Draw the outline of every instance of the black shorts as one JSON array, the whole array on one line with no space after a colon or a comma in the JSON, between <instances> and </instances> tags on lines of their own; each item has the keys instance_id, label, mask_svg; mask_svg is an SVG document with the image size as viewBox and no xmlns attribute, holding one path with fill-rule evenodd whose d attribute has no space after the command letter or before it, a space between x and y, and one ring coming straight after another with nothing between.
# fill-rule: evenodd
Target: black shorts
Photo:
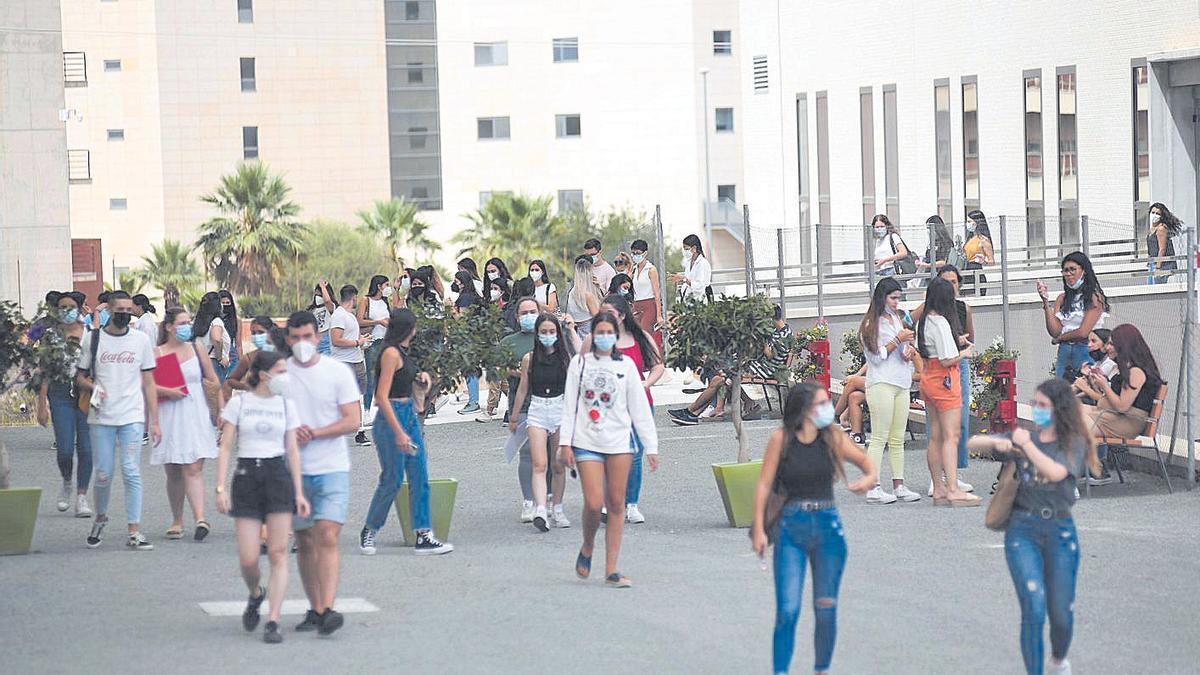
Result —
<instances>
[{"instance_id":1,"label":"black shorts","mask_svg":"<svg viewBox=\"0 0 1200 675\"><path fill-rule=\"evenodd\" d=\"M265 521L268 514L277 513L294 513L296 502L293 480L284 457L265 459L238 459L231 488L231 515L236 518L248 518Z\"/></svg>"}]
</instances>

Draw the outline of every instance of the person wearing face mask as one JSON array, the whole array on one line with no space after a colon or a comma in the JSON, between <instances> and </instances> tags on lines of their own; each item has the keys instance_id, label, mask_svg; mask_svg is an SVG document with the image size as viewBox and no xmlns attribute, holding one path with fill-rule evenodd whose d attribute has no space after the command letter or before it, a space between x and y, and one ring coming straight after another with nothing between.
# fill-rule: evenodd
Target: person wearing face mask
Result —
<instances>
[{"instance_id":1,"label":"person wearing face mask","mask_svg":"<svg viewBox=\"0 0 1200 675\"><path fill-rule=\"evenodd\" d=\"M484 290L484 285L478 270L476 262L472 258L466 257L458 261L457 266L457 271L466 272L470 275L478 295L483 296Z\"/></svg>"},{"instance_id":2,"label":"person wearing face mask","mask_svg":"<svg viewBox=\"0 0 1200 675\"><path fill-rule=\"evenodd\" d=\"M877 214L873 217L871 225L875 244L874 257L875 275L882 277L890 277L899 273L897 262L908 258L909 252L901 237L888 217L884 214Z\"/></svg>"},{"instance_id":3,"label":"person wearing face mask","mask_svg":"<svg viewBox=\"0 0 1200 675\"><path fill-rule=\"evenodd\" d=\"M137 319L135 325L136 329L146 334L152 341L156 341L158 337L158 332L155 319L156 315L156 309L150 302L147 296L143 294L137 294L132 297L134 304L134 314Z\"/></svg>"},{"instance_id":4,"label":"person wearing face mask","mask_svg":"<svg viewBox=\"0 0 1200 675\"><path fill-rule=\"evenodd\" d=\"M106 327L110 319L109 302L111 291L103 291L97 297L97 302L96 306L92 308L90 312L86 312L85 327L89 330L95 330Z\"/></svg>"},{"instance_id":5,"label":"person wearing face mask","mask_svg":"<svg viewBox=\"0 0 1200 675\"><path fill-rule=\"evenodd\" d=\"M362 392L364 408L369 412L372 406L374 384L373 375L382 347L381 341L386 331L390 311L389 300L395 291L388 283L388 276L376 275L371 278L366 296L360 298L356 316L361 331L368 331L369 341L364 348L364 364L367 375L366 387Z\"/></svg>"},{"instance_id":6,"label":"person wearing face mask","mask_svg":"<svg viewBox=\"0 0 1200 675\"><path fill-rule=\"evenodd\" d=\"M332 349L331 358L345 364L354 374L360 389L365 392L369 384L363 348L372 344L371 336L361 334L359 325L352 311L357 304L358 290L355 286L347 284L339 290L340 304L334 311L330 318L330 338ZM355 436L355 443L359 446L371 445L364 428L360 428ZM370 401L364 396L365 409L369 409Z\"/></svg>"},{"instance_id":7,"label":"person wearing face mask","mask_svg":"<svg viewBox=\"0 0 1200 675\"><path fill-rule=\"evenodd\" d=\"M601 242L596 237L586 241L583 246L583 255L586 256L591 266L592 280L595 286L601 289L607 289L616 271L604 258L601 252L602 248Z\"/></svg>"},{"instance_id":8,"label":"person wearing face mask","mask_svg":"<svg viewBox=\"0 0 1200 675\"><path fill-rule=\"evenodd\" d=\"M502 338L499 344L501 349L507 351L516 362L520 363L535 347L535 328L540 310L537 302L531 296L516 301L516 317L518 330ZM523 423L532 401L527 397L517 406L516 395L520 385L521 371L517 368L507 372L507 387L505 391L507 395L509 408L503 417L504 424L518 423L516 434L522 440L526 434ZM528 444L520 443L518 476L523 499L520 518L520 522L531 523L534 515L534 493L532 485L532 461ZM495 390L500 391L498 385Z\"/></svg>"},{"instance_id":9,"label":"person wearing face mask","mask_svg":"<svg viewBox=\"0 0 1200 675\"><path fill-rule=\"evenodd\" d=\"M494 257L485 262L485 283L489 281L494 281L500 279L505 279L511 286L513 279L505 263L499 258Z\"/></svg>"},{"instance_id":10,"label":"person wearing face mask","mask_svg":"<svg viewBox=\"0 0 1200 675\"><path fill-rule=\"evenodd\" d=\"M632 285L632 279L626 274L622 272L615 275L607 288L608 294L616 294L626 298L630 297Z\"/></svg>"},{"instance_id":11,"label":"person wearing face mask","mask_svg":"<svg viewBox=\"0 0 1200 675\"><path fill-rule=\"evenodd\" d=\"M590 329L590 320L599 310L601 291L595 284L592 264L588 256L580 256L575 259L573 283L568 292L566 307L566 314L574 323L579 337L586 337Z\"/></svg>"},{"instance_id":12,"label":"person wearing face mask","mask_svg":"<svg viewBox=\"0 0 1200 675\"><path fill-rule=\"evenodd\" d=\"M1081 555L1078 535L1071 510L1076 498L1076 483L1089 468L1094 473L1100 470L1096 440L1086 426L1085 419L1068 383L1057 378L1039 384L1032 400L1032 413L1037 429L1034 433L1019 428L1008 434L973 437L967 446L974 451L991 451L994 456L1015 463L1018 484L1004 536L1006 560L1021 609L1020 646L1027 674L1072 672L1066 657L1072 640L1076 584ZM1044 628L1047 618L1050 624L1051 659L1045 659Z\"/></svg>"},{"instance_id":13,"label":"person wearing face mask","mask_svg":"<svg viewBox=\"0 0 1200 675\"><path fill-rule=\"evenodd\" d=\"M196 344L212 362L213 368L222 383L230 371L231 340L230 333L222 317L223 311L219 294L215 292L207 292L202 296L199 309L193 323L193 333Z\"/></svg>"},{"instance_id":14,"label":"person wearing face mask","mask_svg":"<svg viewBox=\"0 0 1200 675\"><path fill-rule=\"evenodd\" d=\"M241 339L241 324L232 292L222 288L218 293L221 303L222 311L221 316L229 335L230 344L229 363L226 375L235 369L239 361L242 350Z\"/></svg>"},{"instance_id":15,"label":"person wearing face mask","mask_svg":"<svg viewBox=\"0 0 1200 675\"><path fill-rule=\"evenodd\" d=\"M51 317L57 322L43 334L36 356L36 367L29 384L37 393L36 418L41 427L52 423L56 445L57 462L62 480L62 486L56 505L59 512L65 512L74 504L76 517L82 518L94 515L86 499L91 480L93 459L86 412L80 410L74 385L75 369L85 331L81 311L86 299L80 292L68 292L58 296Z\"/></svg>"},{"instance_id":16,"label":"person wearing face mask","mask_svg":"<svg viewBox=\"0 0 1200 675\"><path fill-rule=\"evenodd\" d=\"M673 274L672 279L677 283L681 299L691 297L699 299L712 298L711 281L712 272L710 264L704 254L701 241L698 236L693 234L685 237L683 241L683 257L685 272Z\"/></svg>"},{"instance_id":17,"label":"person wearing face mask","mask_svg":"<svg viewBox=\"0 0 1200 675\"><path fill-rule=\"evenodd\" d=\"M260 608L265 598L270 600L267 624L264 629L263 641L278 644L283 638L278 625L288 582L287 541L294 513L302 518L309 517L310 506L303 493L298 438L300 416L295 403L286 399L289 387L285 353L259 350L244 359L249 363L247 378L248 392L231 401L221 414L222 432L217 471L217 509L234 517L241 574L250 595L242 619L243 629L254 631L260 620ZM266 526L266 548L270 566L267 587L262 586L259 566L260 548L260 530ZM224 491L230 458L236 448L236 467L229 495Z\"/></svg>"},{"instance_id":18,"label":"person wearing face mask","mask_svg":"<svg viewBox=\"0 0 1200 675\"><path fill-rule=\"evenodd\" d=\"M973 271L982 269L986 265L995 265L995 258L988 225L986 218L982 211L976 209L968 213L965 225L968 237L963 247L963 252L967 262L964 270L969 272L964 287L964 295L972 295L975 287L979 285L979 296L987 295L987 288L983 286L988 282L986 276Z\"/></svg>"},{"instance_id":19,"label":"person wearing face mask","mask_svg":"<svg viewBox=\"0 0 1200 675\"><path fill-rule=\"evenodd\" d=\"M253 349L245 354L234 371L228 375L224 384L225 394L225 400L231 400L234 390L244 391L250 389L245 381L250 367L250 361L255 353L259 351L280 351L286 354L286 342L278 338L282 336L274 322L269 316L260 315L253 318L249 326L250 334L250 342Z\"/></svg>"},{"instance_id":20,"label":"person wearing face mask","mask_svg":"<svg viewBox=\"0 0 1200 675\"><path fill-rule=\"evenodd\" d=\"M528 269L528 277L533 281L534 287L533 295L544 311L555 312L559 309L558 289L549 279L545 263L539 259L530 261Z\"/></svg>"},{"instance_id":21,"label":"person wearing face mask","mask_svg":"<svg viewBox=\"0 0 1200 675\"><path fill-rule=\"evenodd\" d=\"M635 318L645 331L653 336L661 354L663 348L662 335L659 329L661 318L662 296L658 269L649 261L648 250L649 246L645 240L637 239L631 245L631 266L629 273L632 279L632 299Z\"/></svg>"},{"instance_id":22,"label":"person wearing face mask","mask_svg":"<svg viewBox=\"0 0 1200 675\"><path fill-rule=\"evenodd\" d=\"M75 381L76 389L89 397L88 423L95 469L95 516L86 542L89 548L99 548L108 519L107 511L115 465L119 455L125 490L125 504L128 522L127 546L130 550L145 551L153 550L153 546L140 531L142 484L140 472L143 426L149 425L152 442L157 445L161 439L157 401L157 388L152 374L156 364L153 345L143 333L130 329L133 304L129 295L123 291L114 291L108 296L112 314L107 326L93 332L81 346Z\"/></svg>"},{"instance_id":23,"label":"person wearing face mask","mask_svg":"<svg viewBox=\"0 0 1200 675\"><path fill-rule=\"evenodd\" d=\"M486 285L488 290L488 295L487 299L489 303L497 306L503 309L507 306L510 298L510 287L508 281L502 277L486 281Z\"/></svg>"},{"instance_id":24,"label":"person wearing face mask","mask_svg":"<svg viewBox=\"0 0 1200 675\"><path fill-rule=\"evenodd\" d=\"M1105 294L1094 272L1090 259L1084 253L1076 251L1065 256L1061 264L1063 290L1051 304L1047 285L1039 279L1036 284L1037 291L1042 299L1046 330L1051 337L1051 343L1058 346L1055 366L1055 376L1072 381L1080 374L1082 365L1093 363L1088 351L1088 334L1096 328L1101 328L1108 315L1109 305Z\"/></svg>"},{"instance_id":25,"label":"person wearing face mask","mask_svg":"<svg viewBox=\"0 0 1200 675\"><path fill-rule=\"evenodd\" d=\"M318 348L319 354L330 355L332 351L329 334L329 319L337 304L332 287L328 282L321 279L314 288L314 294L313 303L306 309L314 314L318 321L321 340ZM243 375L247 371L241 370Z\"/></svg>"},{"instance_id":26,"label":"person wearing face mask","mask_svg":"<svg viewBox=\"0 0 1200 675\"><path fill-rule=\"evenodd\" d=\"M183 508L185 496L190 504L195 524L193 539L199 542L205 539L211 528L204 515L204 460L217 458L217 441L205 393L205 386L214 387L220 383L210 360L203 357L192 340L193 329L191 317L185 309L176 307L167 310L159 329L156 364L169 355L175 357L184 380L183 387L167 387L155 384L160 401L159 413L163 439L152 450L150 464L163 466L166 474L167 495L172 515L172 523L165 535L170 541L183 538Z\"/></svg>"},{"instance_id":27,"label":"person wearing face mask","mask_svg":"<svg viewBox=\"0 0 1200 675\"><path fill-rule=\"evenodd\" d=\"M853 493L862 494L877 484L876 466L834 421L834 406L825 390L811 383L799 383L788 392L781 427L771 434L764 454L754 500L754 515L750 533L753 551L764 560L770 543L776 544L773 556L776 605L776 617L773 634L773 673L788 673L793 653L806 564L812 567L814 623L814 672L825 673L830 669L836 638L837 596L848 554L842 525L833 496L833 482L845 478L843 463L848 462L858 467L864 475L847 486ZM766 521L768 497L773 494L786 500L772 523Z\"/></svg>"},{"instance_id":28,"label":"person wearing face mask","mask_svg":"<svg viewBox=\"0 0 1200 675\"><path fill-rule=\"evenodd\" d=\"M455 298L453 308L454 316L462 316L470 312L475 312L486 304L476 290L473 279L469 272L460 269L455 275L451 288L451 293ZM480 373L474 370L465 377L468 391L468 403L457 413L464 415L480 412L479 399Z\"/></svg>"},{"instance_id":29,"label":"person wearing face mask","mask_svg":"<svg viewBox=\"0 0 1200 675\"><path fill-rule=\"evenodd\" d=\"M1171 271L1177 269L1177 263L1174 259L1176 253L1173 239L1182 232L1182 223L1163 203L1153 203L1149 210L1149 230L1146 238L1149 276L1147 283L1152 285L1166 283L1171 279ZM1167 274L1156 274L1156 272L1167 272Z\"/></svg>"}]
</instances>

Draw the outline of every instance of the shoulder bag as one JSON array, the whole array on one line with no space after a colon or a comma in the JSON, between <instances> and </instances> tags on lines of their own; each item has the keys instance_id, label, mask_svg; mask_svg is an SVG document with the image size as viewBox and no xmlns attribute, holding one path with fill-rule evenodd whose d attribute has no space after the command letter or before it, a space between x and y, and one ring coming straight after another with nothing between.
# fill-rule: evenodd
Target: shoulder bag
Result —
<instances>
[{"instance_id":1,"label":"shoulder bag","mask_svg":"<svg viewBox=\"0 0 1200 675\"><path fill-rule=\"evenodd\" d=\"M906 257L893 262L895 272L899 275L904 275L915 274L917 270L915 262L915 256L910 248L898 233L889 233L888 237L893 254L898 254L895 237L900 239L900 243L906 248L907 253Z\"/></svg>"},{"instance_id":2,"label":"shoulder bag","mask_svg":"<svg viewBox=\"0 0 1200 675\"><path fill-rule=\"evenodd\" d=\"M218 376L218 382L214 385L209 382L204 376L203 363L198 361L197 365L201 370L201 380L207 407L208 407L210 422L214 427L219 427L220 399L220 394L222 387ZM197 359L203 358L198 347L193 343L194 350L196 354Z\"/></svg>"},{"instance_id":3,"label":"shoulder bag","mask_svg":"<svg viewBox=\"0 0 1200 675\"><path fill-rule=\"evenodd\" d=\"M1002 465L997 477L997 485L987 508L985 516L985 524L988 529L999 531L1005 531L1010 519L1019 482L1016 475L1016 460L1007 460Z\"/></svg>"},{"instance_id":4,"label":"shoulder bag","mask_svg":"<svg viewBox=\"0 0 1200 675\"><path fill-rule=\"evenodd\" d=\"M89 348L90 354L89 369L85 372L95 385L96 364L99 342L99 329L92 332L92 339ZM79 410L85 414L89 412L91 396L92 394L91 390L85 390L77 388L77 406Z\"/></svg>"},{"instance_id":5,"label":"shoulder bag","mask_svg":"<svg viewBox=\"0 0 1200 675\"><path fill-rule=\"evenodd\" d=\"M776 469L776 476L768 495L764 506L763 527L769 544L775 544L778 536L779 521L782 515L782 511L788 500L786 492L782 488L779 471L782 466L786 456L789 443L785 445L781 453L779 463ZM748 535L753 539L753 527Z\"/></svg>"}]
</instances>

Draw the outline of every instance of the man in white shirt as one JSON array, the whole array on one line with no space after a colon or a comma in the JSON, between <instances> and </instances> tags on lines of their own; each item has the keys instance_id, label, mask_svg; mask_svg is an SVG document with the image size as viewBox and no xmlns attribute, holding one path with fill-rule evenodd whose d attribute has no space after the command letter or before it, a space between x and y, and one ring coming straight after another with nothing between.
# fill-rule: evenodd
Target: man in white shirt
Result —
<instances>
[{"instance_id":1,"label":"man in white shirt","mask_svg":"<svg viewBox=\"0 0 1200 675\"><path fill-rule=\"evenodd\" d=\"M297 631L316 631L325 636L343 626L344 618L333 609L339 577L338 535L347 518L350 462L349 449L344 437L360 427L361 393L352 371L336 360L321 356L317 350L320 339L317 318L309 311L297 311L287 321L287 341L294 355L288 362L289 382L288 399L295 403L302 424L297 431L300 448L303 491L312 508L309 518L294 517L293 523L298 551L298 565L310 608Z\"/></svg>"},{"instance_id":2,"label":"man in white shirt","mask_svg":"<svg viewBox=\"0 0 1200 675\"><path fill-rule=\"evenodd\" d=\"M607 291L616 272L614 268L606 261L601 253L602 248L601 243L598 239L593 238L586 241L583 247L584 255L591 257L593 268L593 274L596 285L603 290Z\"/></svg>"},{"instance_id":3,"label":"man in white shirt","mask_svg":"<svg viewBox=\"0 0 1200 675\"><path fill-rule=\"evenodd\" d=\"M153 546L139 531L142 500L140 465L143 431L148 425L155 446L162 440L158 424L157 391L153 376L156 361L151 343L144 333L130 328L135 305L127 292L113 290L108 299L110 318L106 326L84 338L77 367L76 384L79 391L91 393L88 422L95 469L95 517L86 543L89 548L100 547L104 527L108 521L107 510L118 449L120 455L128 523L127 548L143 551L153 550Z\"/></svg>"},{"instance_id":4,"label":"man in white shirt","mask_svg":"<svg viewBox=\"0 0 1200 675\"><path fill-rule=\"evenodd\" d=\"M363 347L373 341L369 335L361 335L360 326L354 314L358 298L358 291L356 287L348 284L342 287L339 292L340 304L334 310L329 321L329 333L332 358L347 365L353 372L360 390L365 392L368 385L368 380ZM360 426L355 438L355 443L360 446L370 445L364 427Z\"/></svg>"}]
</instances>

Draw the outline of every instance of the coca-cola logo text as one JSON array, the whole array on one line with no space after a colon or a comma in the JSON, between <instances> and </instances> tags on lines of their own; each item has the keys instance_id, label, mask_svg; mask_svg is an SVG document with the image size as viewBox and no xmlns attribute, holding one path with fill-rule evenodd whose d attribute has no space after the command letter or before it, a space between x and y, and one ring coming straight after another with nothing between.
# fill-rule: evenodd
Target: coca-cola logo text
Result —
<instances>
[{"instance_id":1,"label":"coca-cola logo text","mask_svg":"<svg viewBox=\"0 0 1200 675\"><path fill-rule=\"evenodd\" d=\"M102 352L98 360L102 364L131 364L135 363L135 353L132 351L124 351L120 352Z\"/></svg>"}]
</instances>

